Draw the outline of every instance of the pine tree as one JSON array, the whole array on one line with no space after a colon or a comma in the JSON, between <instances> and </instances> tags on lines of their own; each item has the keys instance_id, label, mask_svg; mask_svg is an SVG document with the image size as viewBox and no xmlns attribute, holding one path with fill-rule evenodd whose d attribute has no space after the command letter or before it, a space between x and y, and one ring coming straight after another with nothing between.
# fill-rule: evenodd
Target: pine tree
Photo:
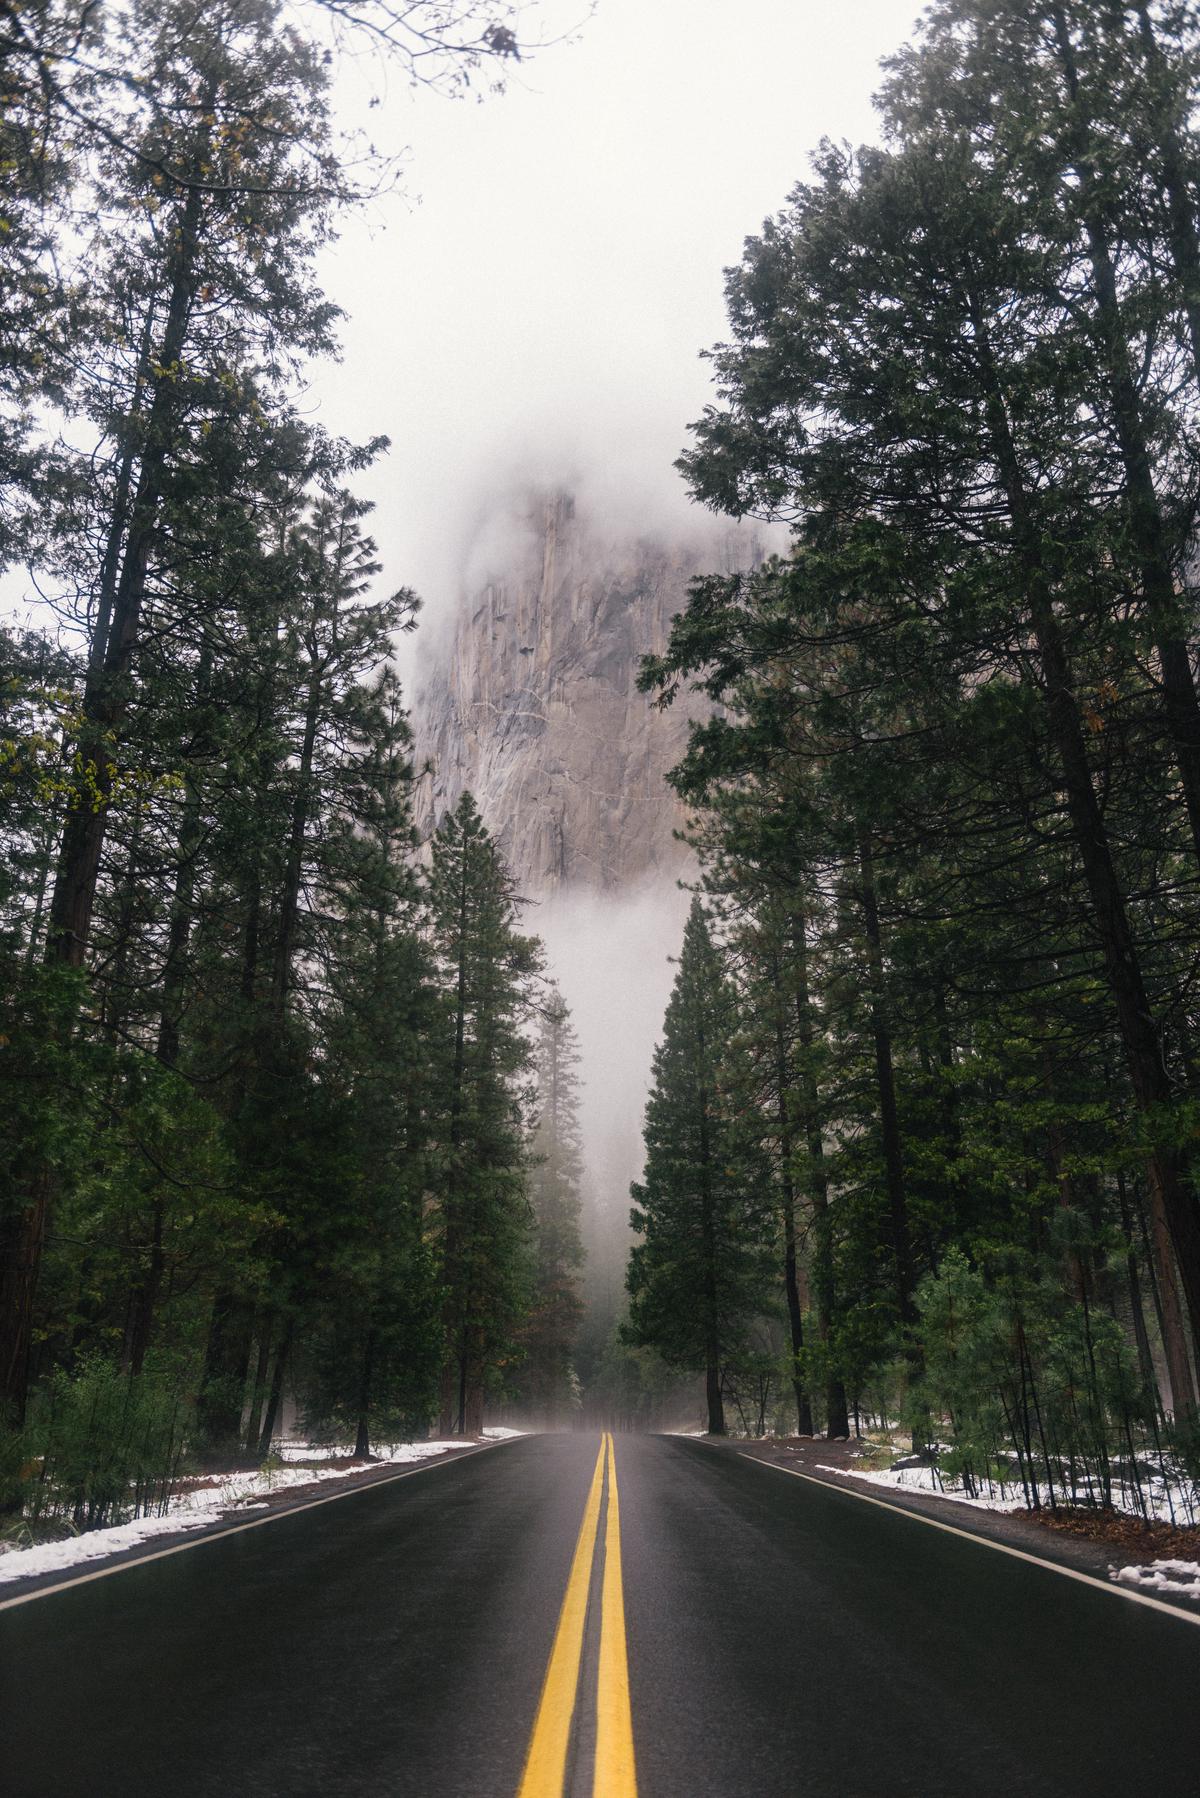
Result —
<instances>
[{"instance_id":1,"label":"pine tree","mask_svg":"<svg viewBox=\"0 0 1200 1798\"><path fill-rule=\"evenodd\" d=\"M524 1118L532 1053L524 1028L539 962L536 942L517 933L517 904L511 879L469 793L464 794L454 812L444 819L433 839L430 876L431 937L442 993L438 1027L431 1048L436 1081L430 1115L432 1230L444 1292L441 1429L444 1434L476 1434L482 1428L485 1386L514 1355L516 1332L528 1304L531 1218L527 1193Z\"/></svg>"},{"instance_id":2,"label":"pine tree","mask_svg":"<svg viewBox=\"0 0 1200 1798\"><path fill-rule=\"evenodd\" d=\"M583 1310L578 1283L584 1255L579 1231L583 1166L579 1116L579 1048L568 1010L558 991L551 987L542 1006L537 1056L537 1120L530 1142L529 1196L533 1214L535 1271L532 1310L522 1332L526 1360L520 1374L520 1393L531 1413L553 1426L577 1403L573 1355Z\"/></svg>"},{"instance_id":3,"label":"pine tree","mask_svg":"<svg viewBox=\"0 0 1200 1798\"><path fill-rule=\"evenodd\" d=\"M437 1012L432 969L421 929L421 896L412 857L411 738L395 673L387 668L362 693L354 730L365 750L330 848L325 905L336 917L322 1035L329 1048L327 1078L337 1096L347 1142L336 1182L325 1191L315 1225L314 1278L301 1315L303 1346L298 1359L301 1397L311 1426L353 1431L356 1456L365 1457L380 1432L409 1434L423 1429L434 1406L441 1348L436 1273L424 1230L422 1200L426 1170L424 1117L430 1098L425 1053Z\"/></svg>"},{"instance_id":4,"label":"pine tree","mask_svg":"<svg viewBox=\"0 0 1200 1798\"><path fill-rule=\"evenodd\" d=\"M632 1227L640 1239L631 1250L627 1280L631 1298L628 1332L632 1341L655 1347L670 1365L704 1370L709 1433L725 1434L722 1376L744 1343L747 1327L762 1301L765 1252L771 1226L770 1180L754 1132L736 1113L729 1059L737 1027L737 1006L700 901L694 902L686 925L679 969L665 1017L662 1042L655 1054L645 1130L646 1160L643 1181L633 1187Z\"/></svg>"}]
</instances>

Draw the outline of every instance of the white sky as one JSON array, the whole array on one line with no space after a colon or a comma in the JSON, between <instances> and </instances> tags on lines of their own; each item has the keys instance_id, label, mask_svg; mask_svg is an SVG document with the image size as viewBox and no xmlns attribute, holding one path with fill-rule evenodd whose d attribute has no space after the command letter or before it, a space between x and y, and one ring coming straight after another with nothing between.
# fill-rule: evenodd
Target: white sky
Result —
<instances>
[{"instance_id":1,"label":"white sky","mask_svg":"<svg viewBox=\"0 0 1200 1798\"><path fill-rule=\"evenodd\" d=\"M807 169L807 155L823 135L857 140L874 135L870 104L879 58L910 36L917 0L602 0L574 43L544 52L499 99L455 104L393 82L382 106L366 116L381 146L411 146L406 200L391 197L354 222L325 259L324 284L348 313L344 362L316 380L313 397L328 425L355 437L387 432L393 452L367 479L389 583L414 585L434 610L451 598L479 505L524 476L582 481L615 516L637 527L677 514L684 497L672 465L710 389L698 352L724 335L722 271ZM366 69L343 80L342 108L360 114L374 74ZM549 22L578 20L582 0L545 0Z\"/></svg>"}]
</instances>

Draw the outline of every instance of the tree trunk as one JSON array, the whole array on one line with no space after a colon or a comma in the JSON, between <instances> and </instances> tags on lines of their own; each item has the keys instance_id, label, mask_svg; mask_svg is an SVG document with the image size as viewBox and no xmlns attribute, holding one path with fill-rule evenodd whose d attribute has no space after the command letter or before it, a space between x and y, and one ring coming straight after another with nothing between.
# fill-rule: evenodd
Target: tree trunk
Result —
<instances>
[{"instance_id":1,"label":"tree trunk","mask_svg":"<svg viewBox=\"0 0 1200 1798\"><path fill-rule=\"evenodd\" d=\"M725 1420L719 1364L714 1358L710 1347L706 1368L707 1434L723 1436L727 1433Z\"/></svg>"},{"instance_id":2,"label":"tree trunk","mask_svg":"<svg viewBox=\"0 0 1200 1798\"><path fill-rule=\"evenodd\" d=\"M100 860L107 829L107 805L112 786L113 744L128 707L127 676L137 650L148 568L174 437L178 384L176 372L183 355L196 282L195 266L203 197L199 185L189 192L175 245L175 261L165 325L156 360L163 373L155 377L142 454L110 617L97 619L83 699L84 726L77 745L81 759L93 767L95 801L78 805L68 813L58 864L47 945L48 959L81 967L89 939ZM118 509L125 503L118 492Z\"/></svg>"},{"instance_id":3,"label":"tree trunk","mask_svg":"<svg viewBox=\"0 0 1200 1798\"><path fill-rule=\"evenodd\" d=\"M463 1422L462 1435L472 1437L481 1437L484 1425L484 1393L482 1377L473 1372L468 1381L464 1397Z\"/></svg>"},{"instance_id":4,"label":"tree trunk","mask_svg":"<svg viewBox=\"0 0 1200 1798\"><path fill-rule=\"evenodd\" d=\"M703 1292L706 1387L709 1435L726 1435L726 1430L720 1372L721 1355L714 1215L707 1087L702 1078L697 1095L700 1147L701 1216L704 1265L704 1288ZM699 1056L703 1066L705 1051L703 1027L698 1032Z\"/></svg>"},{"instance_id":5,"label":"tree trunk","mask_svg":"<svg viewBox=\"0 0 1200 1798\"><path fill-rule=\"evenodd\" d=\"M462 1433L466 1411L466 1384L465 1349L457 1315L462 1299L455 1286L461 1276L462 1222L458 1214L459 1206L457 1152L461 1143L465 1077L467 977L466 943L469 918L469 876L467 843L464 835L459 893L456 983L455 1041L451 1078L449 1134L452 1157L443 1204L442 1275L447 1294L443 1316L448 1358L442 1372L440 1402L440 1433L445 1437ZM450 1345L458 1342L458 1353L454 1355Z\"/></svg>"},{"instance_id":6,"label":"tree trunk","mask_svg":"<svg viewBox=\"0 0 1200 1798\"><path fill-rule=\"evenodd\" d=\"M447 1361L442 1368L439 1384L439 1436L446 1440L455 1434L458 1415L458 1364Z\"/></svg>"},{"instance_id":7,"label":"tree trunk","mask_svg":"<svg viewBox=\"0 0 1200 1798\"><path fill-rule=\"evenodd\" d=\"M464 1319L458 1331L457 1349L454 1357L443 1370L441 1393L441 1432L447 1436L468 1436L481 1434L483 1425L483 1358L477 1330L471 1322L471 1305L468 1298Z\"/></svg>"},{"instance_id":8,"label":"tree trunk","mask_svg":"<svg viewBox=\"0 0 1200 1798\"><path fill-rule=\"evenodd\" d=\"M809 989L805 917L794 911L791 922L798 1042L802 1053L801 1080L806 1145L808 1152L815 1241L812 1265L819 1336L825 1352L827 1367L825 1390L827 1436L831 1439L848 1438L851 1425L844 1382L831 1365L832 1330L836 1307L832 1220L829 1205L819 1088L812 1059L816 1044Z\"/></svg>"},{"instance_id":9,"label":"tree trunk","mask_svg":"<svg viewBox=\"0 0 1200 1798\"><path fill-rule=\"evenodd\" d=\"M1138 1257L1134 1242L1131 1211L1123 1173L1119 1169L1116 1177L1124 1240L1129 1302L1141 1377L1147 1399L1153 1400L1161 1410L1161 1401L1146 1324L1139 1273Z\"/></svg>"},{"instance_id":10,"label":"tree trunk","mask_svg":"<svg viewBox=\"0 0 1200 1798\"><path fill-rule=\"evenodd\" d=\"M243 1412L251 1346L252 1316L245 1304L228 1294L218 1294L213 1306L198 1408L198 1420L210 1454L217 1456L237 1455L241 1448Z\"/></svg>"},{"instance_id":11,"label":"tree trunk","mask_svg":"<svg viewBox=\"0 0 1200 1798\"><path fill-rule=\"evenodd\" d=\"M909 1329L915 1321L913 1262L894 1071L892 1036L885 1009L883 956L872 853L865 835L859 844L860 903L863 917L870 985L869 1009L875 1062L889 1224L892 1243L897 1310L902 1325Z\"/></svg>"},{"instance_id":12,"label":"tree trunk","mask_svg":"<svg viewBox=\"0 0 1200 1798\"><path fill-rule=\"evenodd\" d=\"M1180 1418L1194 1416L1196 1408L1196 1391L1188 1350L1186 1325L1176 1274L1167 1210L1160 1191L1155 1190L1152 1164L1148 1171L1148 1193L1149 1233L1160 1308L1160 1319L1173 1413Z\"/></svg>"},{"instance_id":13,"label":"tree trunk","mask_svg":"<svg viewBox=\"0 0 1200 1798\"><path fill-rule=\"evenodd\" d=\"M1176 273L1187 320L1194 375L1200 379L1200 244L1187 161L1181 136L1181 126L1185 123L1171 107L1166 94L1168 75L1165 57L1157 39L1146 0L1135 0L1134 9L1151 79L1157 84L1161 98L1156 121L1163 187L1168 202L1168 231L1171 257Z\"/></svg>"},{"instance_id":14,"label":"tree trunk","mask_svg":"<svg viewBox=\"0 0 1200 1798\"><path fill-rule=\"evenodd\" d=\"M269 1368L272 1333L272 1316L264 1312L259 1314L256 1325L257 1339L257 1353L245 1434L246 1449L249 1454L256 1454L261 1433L263 1404L266 1397L267 1377Z\"/></svg>"},{"instance_id":15,"label":"tree trunk","mask_svg":"<svg viewBox=\"0 0 1200 1798\"><path fill-rule=\"evenodd\" d=\"M797 1412L797 1434L810 1437L814 1433L812 1412L808 1389L802 1373L804 1344L802 1308L797 1266L796 1199L792 1170L793 1139L788 1097L789 1079L784 1028L782 983L777 953L772 953L772 977L775 1018L775 1073L780 1153L780 1181L784 1232L785 1288L792 1350L792 1382Z\"/></svg>"},{"instance_id":16,"label":"tree trunk","mask_svg":"<svg viewBox=\"0 0 1200 1798\"><path fill-rule=\"evenodd\" d=\"M173 373L158 378L147 420L144 451L110 619L94 634L83 702L84 726L76 748L84 764L95 764L94 803L81 803L66 813L47 930L46 961L82 968L89 938L112 780L111 740L125 713L124 680L136 648L147 565L170 449L176 386ZM17 1189L23 1199L0 1236L0 1412L19 1424L25 1415L34 1304L54 1185L52 1169L40 1158ZM199 185L190 191L177 240L167 319L157 361L172 371L182 356L195 283L194 266L203 195ZM120 523L127 500L123 462L110 540L114 555L119 553Z\"/></svg>"},{"instance_id":17,"label":"tree trunk","mask_svg":"<svg viewBox=\"0 0 1200 1798\"><path fill-rule=\"evenodd\" d=\"M263 1430L258 1446L259 1458L265 1460L269 1455L281 1407L286 1373L293 1337L294 1325L290 1318L276 1355Z\"/></svg>"},{"instance_id":18,"label":"tree trunk","mask_svg":"<svg viewBox=\"0 0 1200 1798\"><path fill-rule=\"evenodd\" d=\"M798 1280L794 1198L789 1180L784 1196L785 1260L785 1284L792 1352L792 1384L797 1413L797 1434L810 1438L814 1433L814 1423L808 1390L802 1373L804 1344L802 1306Z\"/></svg>"},{"instance_id":19,"label":"tree trunk","mask_svg":"<svg viewBox=\"0 0 1200 1798\"><path fill-rule=\"evenodd\" d=\"M902 1144L895 1084L892 1037L885 1004L884 968L872 853L865 835L859 846L860 901L863 914L870 985L870 1009L890 1233L892 1246L897 1310L902 1330L910 1393L915 1389L923 1371L923 1353L915 1332L917 1316L914 1298L915 1285ZM913 1419L912 1446L915 1453L923 1448L928 1435L927 1427Z\"/></svg>"},{"instance_id":20,"label":"tree trunk","mask_svg":"<svg viewBox=\"0 0 1200 1798\"><path fill-rule=\"evenodd\" d=\"M368 1459L370 1454L370 1412L372 1396L372 1384L376 1343L376 1336L373 1330L368 1333L364 1346L360 1371L358 1402L358 1415L354 1455L355 1459Z\"/></svg>"},{"instance_id":21,"label":"tree trunk","mask_svg":"<svg viewBox=\"0 0 1200 1798\"><path fill-rule=\"evenodd\" d=\"M24 1423L28 1386L36 1288L52 1196L52 1175L48 1164L40 1165L24 1187L27 1202L5 1221L0 1238L0 1420L17 1429Z\"/></svg>"}]
</instances>

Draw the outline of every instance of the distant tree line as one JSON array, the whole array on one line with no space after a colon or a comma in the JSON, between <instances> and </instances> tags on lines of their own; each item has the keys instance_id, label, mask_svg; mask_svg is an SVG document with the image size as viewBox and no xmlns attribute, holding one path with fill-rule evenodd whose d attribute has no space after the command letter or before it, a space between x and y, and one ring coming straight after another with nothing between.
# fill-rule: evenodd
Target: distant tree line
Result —
<instances>
[{"instance_id":1,"label":"distant tree line","mask_svg":"<svg viewBox=\"0 0 1200 1798\"><path fill-rule=\"evenodd\" d=\"M314 256L378 168L335 133L321 16L386 35L415 78L453 84L516 46L465 7L354 5L287 14L271 0L177 1L113 8L34 0L0 19L0 428L2 561L29 566L66 628L0 632L0 1503L98 1523L162 1499L184 1456L256 1461L269 1451L290 1394L310 1427L365 1454L380 1433L479 1430L485 1391L512 1388L518 1364L548 1404L566 1404L576 1309L578 1178L567 1016L546 982L508 873L468 794L421 855L412 825L413 746L391 653L418 610L412 593L377 596L378 564L354 478L387 444L334 441L300 407L305 366L335 353L337 310L314 279Z\"/></svg>"},{"instance_id":2,"label":"distant tree line","mask_svg":"<svg viewBox=\"0 0 1200 1798\"><path fill-rule=\"evenodd\" d=\"M1106 1499L1168 1437L1196 1478L1199 1279L1200 718L1195 673L1200 412L1200 257L1196 7L1165 0L938 0L913 44L885 65L878 147L821 146L805 181L727 276L731 339L711 353L718 390L681 464L696 497L719 511L789 521L793 549L752 573L701 579L643 685L664 704L691 685L714 702L673 779L694 812L706 902L693 912L656 1073L630 1275L633 1336L708 1374L710 1428L725 1427L720 1394L753 1379L753 1332L775 1315L776 1379L798 1429L844 1433L859 1407L906 1417L918 1443L946 1441L969 1479L1002 1462L1037 1503L1073 1490Z\"/></svg>"}]
</instances>

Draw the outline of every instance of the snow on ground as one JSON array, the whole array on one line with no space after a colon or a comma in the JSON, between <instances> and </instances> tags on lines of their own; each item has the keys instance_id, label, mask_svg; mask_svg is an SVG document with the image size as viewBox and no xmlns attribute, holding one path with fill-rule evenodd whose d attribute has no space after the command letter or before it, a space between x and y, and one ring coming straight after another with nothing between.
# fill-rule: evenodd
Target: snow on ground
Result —
<instances>
[{"instance_id":1,"label":"snow on ground","mask_svg":"<svg viewBox=\"0 0 1200 1798\"><path fill-rule=\"evenodd\" d=\"M172 1512L186 1511L194 1505L245 1508L248 1501L273 1495L295 1486L341 1479L363 1472L368 1464L345 1457L331 1465L326 1465L338 1451L310 1444L291 1442L281 1444L277 1455L286 1465L274 1468L268 1463L258 1471L211 1476L186 1477L179 1482L182 1489L172 1501ZM378 1446L372 1451L371 1469L425 1460L463 1446L462 1441L443 1440Z\"/></svg>"},{"instance_id":2,"label":"snow on ground","mask_svg":"<svg viewBox=\"0 0 1200 1798\"><path fill-rule=\"evenodd\" d=\"M485 1438L491 1440L507 1440L525 1435L527 1432L504 1426L493 1426L484 1429L482 1433Z\"/></svg>"},{"instance_id":3,"label":"snow on ground","mask_svg":"<svg viewBox=\"0 0 1200 1798\"><path fill-rule=\"evenodd\" d=\"M1198 1520L1198 1502L1200 1495L1196 1487L1182 1476L1165 1479L1156 1461L1147 1456L1141 1456L1138 1461L1141 1498L1149 1521L1168 1523L1178 1526L1194 1526ZM1138 1489L1130 1482L1114 1481L1112 1489L1113 1508L1133 1516L1141 1516L1143 1512L1138 1497ZM1089 1503L1087 1493L1076 1492L1072 1502Z\"/></svg>"},{"instance_id":4,"label":"snow on ground","mask_svg":"<svg viewBox=\"0 0 1200 1798\"><path fill-rule=\"evenodd\" d=\"M228 1513L266 1509L267 1498L291 1487L347 1478L364 1470L364 1463L344 1458L339 1464L320 1466L313 1462L329 1462L332 1450L307 1443L287 1442L279 1445L278 1456L286 1465L241 1473L183 1478L165 1516L154 1516L56 1541L0 1553L0 1582L65 1569L129 1549L158 1536L196 1530L221 1521ZM461 1440L403 1443L375 1449L371 1468L419 1462L463 1446Z\"/></svg>"},{"instance_id":5,"label":"snow on ground","mask_svg":"<svg viewBox=\"0 0 1200 1798\"><path fill-rule=\"evenodd\" d=\"M221 1520L222 1510L219 1503L210 1508L194 1507L182 1515L173 1511L164 1517L147 1517L127 1524L0 1554L0 1582L68 1569L137 1546L158 1536L200 1529Z\"/></svg>"},{"instance_id":6,"label":"snow on ground","mask_svg":"<svg viewBox=\"0 0 1200 1798\"><path fill-rule=\"evenodd\" d=\"M864 1480L893 1490L916 1493L950 1499L957 1503L1000 1512L1022 1511L1026 1508L1022 1495L1010 1496L1014 1488L992 1485L981 1496L967 1497L961 1488L949 1485L934 1467L918 1466L871 1471L853 1467L836 1467L818 1464L817 1471L842 1477Z\"/></svg>"},{"instance_id":7,"label":"snow on ground","mask_svg":"<svg viewBox=\"0 0 1200 1798\"><path fill-rule=\"evenodd\" d=\"M1022 1511L1027 1508L1024 1489L1015 1466L1010 1464L1010 1479L978 1480L976 1496L966 1496L958 1480L931 1466L886 1465L902 1461L909 1452L909 1435L899 1424L891 1423L868 1431L859 1448L851 1450L850 1466L825 1466L820 1471L863 1479L894 1490L908 1490L1000 1512ZM1113 1461L1110 1494L1111 1509L1130 1517L1177 1526L1195 1526L1200 1520L1200 1488L1168 1460L1143 1451L1136 1456L1136 1480L1127 1460ZM1104 1493L1095 1477L1090 1484L1078 1471L1073 1490L1070 1485L1067 1468L1059 1463L1054 1470L1054 1502L1091 1509L1104 1505ZM1044 1504L1050 1495L1043 1466L1035 1467L1039 1496ZM930 1446L936 1455L950 1454L952 1445L938 1442Z\"/></svg>"},{"instance_id":8,"label":"snow on ground","mask_svg":"<svg viewBox=\"0 0 1200 1798\"><path fill-rule=\"evenodd\" d=\"M1167 1597L1183 1597L1200 1599L1200 1563L1171 1559L1160 1559L1145 1565L1130 1565L1110 1571L1110 1579L1138 1590L1155 1592Z\"/></svg>"}]
</instances>

